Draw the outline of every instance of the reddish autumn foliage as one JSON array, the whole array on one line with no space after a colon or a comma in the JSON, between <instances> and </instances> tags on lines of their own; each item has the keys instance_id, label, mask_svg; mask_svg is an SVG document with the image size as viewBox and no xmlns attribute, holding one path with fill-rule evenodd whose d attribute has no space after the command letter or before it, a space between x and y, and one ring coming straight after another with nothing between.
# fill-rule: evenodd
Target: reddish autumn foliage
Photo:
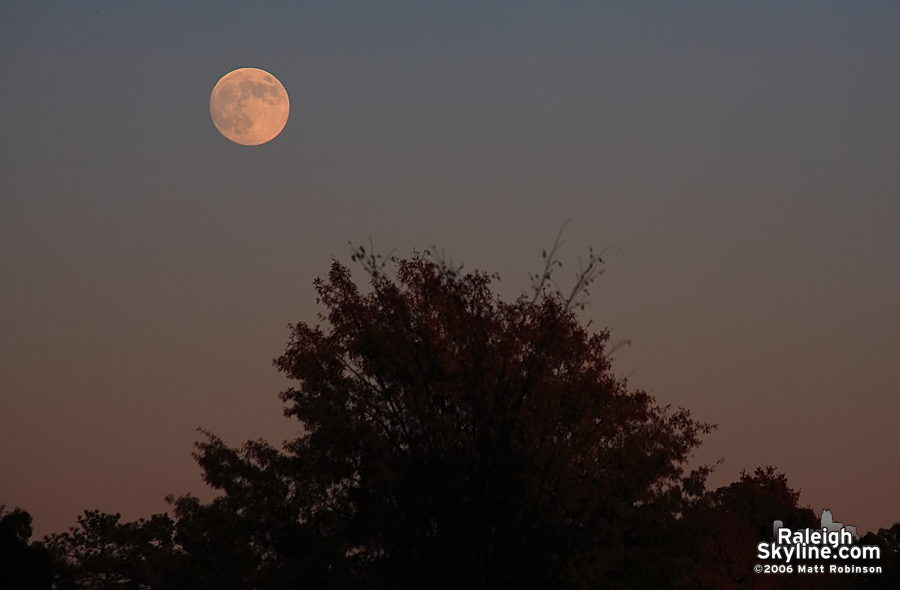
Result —
<instances>
[{"instance_id":1,"label":"reddish autumn foliage","mask_svg":"<svg viewBox=\"0 0 900 590\"><path fill-rule=\"evenodd\" d=\"M788 588L897 587L899 524L865 538L884 549L885 575L821 577L754 574L756 544L769 538L775 518L792 528L815 525L813 512L799 505L799 495L774 468L761 469L711 493L705 490L706 467L684 474L686 460L711 426L693 420L686 410L661 407L645 392L631 389L611 373L608 332L591 332L575 314L601 260L593 256L568 297L552 283L552 251L531 295L507 303L493 292L488 274L468 273L422 256L396 261L395 274L360 250L370 285L360 288L344 265L334 263L326 280L315 282L323 309L318 325L299 323L276 366L297 384L282 393L286 415L298 420L302 434L279 449L260 439L233 449L210 433L195 454L206 482L223 493L207 504L191 496L170 498L174 513L122 524L119 515L88 511L71 530L30 548L47 559L41 571L10 570L5 579L31 579L41 588L93 590L111 586L173 590L401 589ZM12 532L0 552L0 561L21 558L30 517L17 511L2 520Z\"/></svg>"},{"instance_id":2,"label":"reddish autumn foliage","mask_svg":"<svg viewBox=\"0 0 900 590\"><path fill-rule=\"evenodd\" d=\"M772 540L774 520L781 520L783 525L793 530L818 527L819 521L812 509L799 505L800 492L789 487L786 476L771 466L756 469L752 474L743 471L739 480L709 493L686 515L694 536L694 564L689 576L690 587L713 590L762 590L819 588L824 589L852 587L852 581L833 577L792 574L763 574L754 572L754 566L767 561L757 557L757 544Z\"/></svg>"},{"instance_id":3,"label":"reddish autumn foliage","mask_svg":"<svg viewBox=\"0 0 900 590\"><path fill-rule=\"evenodd\" d=\"M613 376L606 351L608 332L589 333L562 296L542 294L505 303L491 289L489 276L476 272L465 274L420 256L397 261L396 280L374 269L369 292L362 292L346 267L334 262L327 280L315 283L319 300L325 307L324 326L295 325L289 347L275 364L299 385L282 393L287 415L298 418L306 431L286 449L304 468L306 501L299 520L330 523L348 561L368 579L392 587L577 587L627 573L622 570L641 539L630 527L640 521L648 537L681 507L683 464L709 427L691 419L687 411L660 408L649 394L632 390Z\"/></svg>"}]
</instances>

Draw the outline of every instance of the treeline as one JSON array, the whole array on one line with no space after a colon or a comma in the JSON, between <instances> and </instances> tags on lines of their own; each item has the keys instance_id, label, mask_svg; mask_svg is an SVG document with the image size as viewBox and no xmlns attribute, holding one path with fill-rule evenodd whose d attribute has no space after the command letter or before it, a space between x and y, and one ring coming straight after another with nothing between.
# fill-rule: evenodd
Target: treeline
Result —
<instances>
[{"instance_id":1,"label":"treeline","mask_svg":"<svg viewBox=\"0 0 900 590\"><path fill-rule=\"evenodd\" d=\"M364 574L359 567L336 572L335 550L306 532L295 522L251 521L221 500L206 505L186 496L174 501L174 515L159 514L132 522L122 522L119 515L87 510L70 531L31 541L31 516L19 507L0 516L0 588L14 590L85 590L120 589L187 590L356 588L373 582L373 573ZM880 566L881 574L797 574L797 560L792 574L755 574L754 565L767 562L756 558L756 544L770 538L773 520L781 520L792 529L819 528L819 519L810 508L798 506L799 494L790 488L784 475L769 468L743 474L739 481L702 495L680 518L622 522L615 536L598 530L603 537L616 537L619 541L606 547L606 568L592 577L606 588L815 589L900 588L900 523L863 536L857 544L881 548L881 560L851 563ZM457 557L448 554L445 566L418 572L419 581L410 580L399 587L412 588L423 578L435 577L427 587L449 587L455 575L452 569ZM526 588L542 587L509 574L510 583L523 583Z\"/></svg>"},{"instance_id":2,"label":"treeline","mask_svg":"<svg viewBox=\"0 0 900 590\"><path fill-rule=\"evenodd\" d=\"M190 496L169 497L170 513L122 523L119 515L87 511L70 531L31 541L31 516L19 508L2 516L0 527L0 588L203 590L358 589L440 589L753 588L900 588L900 523L860 540L881 548L880 574L757 574L756 544L770 540L775 519L792 529L817 528L820 520L773 467L759 468L727 486L707 491L708 466L689 470L686 462L714 426L694 420L687 410L663 406L612 374L608 331L589 331L577 314L603 262L592 253L570 292L561 290L554 279L555 253L545 254L543 271L533 277L533 290L508 303L491 291L492 276L463 270L427 253L388 261L360 248L353 256L368 275L368 287L360 289L347 267L335 262L327 278L314 283L323 312L318 325L298 323L276 367L296 384L280 394L286 416L298 420L301 435L277 448L259 439L234 449L208 432L194 452L206 482L220 493L208 504Z\"/></svg>"}]
</instances>

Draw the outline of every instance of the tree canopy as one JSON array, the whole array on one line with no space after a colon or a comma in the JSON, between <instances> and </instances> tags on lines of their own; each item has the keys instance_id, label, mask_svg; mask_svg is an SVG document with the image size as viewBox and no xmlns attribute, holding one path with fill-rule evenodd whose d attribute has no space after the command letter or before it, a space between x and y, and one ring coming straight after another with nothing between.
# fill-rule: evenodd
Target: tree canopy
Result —
<instances>
[{"instance_id":1,"label":"tree canopy","mask_svg":"<svg viewBox=\"0 0 900 590\"><path fill-rule=\"evenodd\" d=\"M171 590L222 590L464 588L708 588L893 587L898 575L898 525L865 539L883 548L890 575L802 578L753 574L756 543L769 537L775 518L793 529L816 525L815 515L773 467L761 468L718 490L706 491L707 466L688 471L688 459L713 426L693 419L687 410L665 406L612 373L610 332L586 325L578 315L602 261L592 254L568 295L554 282L555 251L546 254L543 272L534 276L533 291L508 302L496 294L490 274L462 270L427 253L385 261L360 248L354 256L368 279L360 284L345 265L334 261L327 276L314 282L321 311L315 323L294 323L285 352L273 362L293 383L280 394L286 417L297 421L299 435L278 448L260 438L235 449L207 431L194 452L206 482L221 494L205 504L194 496L168 497L173 513L122 523L119 515L87 510L70 531L29 545L31 516L19 509L0 518L0 565L21 562L3 572L23 588Z\"/></svg>"},{"instance_id":2,"label":"tree canopy","mask_svg":"<svg viewBox=\"0 0 900 590\"><path fill-rule=\"evenodd\" d=\"M226 494L206 507L190 497L174 501L180 518L220 512L247 536L259 574L280 579L317 580L318 586L473 588L586 587L605 579L625 579L642 542L633 532L638 523L649 539L679 513L686 496L685 486L703 474L685 474L685 463L710 426L693 420L686 410L660 407L648 393L631 389L611 371L608 331L590 332L577 317L574 297L564 297L538 278L534 294L506 302L493 292L489 274L461 270L421 255L395 261L395 276L389 277L383 265L367 264L369 290L360 289L347 267L335 261L326 279L315 282L319 303L325 307L318 324L296 323L286 351L274 364L297 384L281 393L286 415L299 420L302 434L279 450L262 441L249 442L237 451L212 435L198 446L197 457L207 481ZM591 279L582 273L579 290Z\"/></svg>"},{"instance_id":3,"label":"tree canopy","mask_svg":"<svg viewBox=\"0 0 900 590\"><path fill-rule=\"evenodd\" d=\"M49 590L52 582L52 574L53 554L40 545L29 543L32 533L32 516L26 511L18 507L8 512L4 505L0 505L0 588L14 588L18 590Z\"/></svg>"}]
</instances>

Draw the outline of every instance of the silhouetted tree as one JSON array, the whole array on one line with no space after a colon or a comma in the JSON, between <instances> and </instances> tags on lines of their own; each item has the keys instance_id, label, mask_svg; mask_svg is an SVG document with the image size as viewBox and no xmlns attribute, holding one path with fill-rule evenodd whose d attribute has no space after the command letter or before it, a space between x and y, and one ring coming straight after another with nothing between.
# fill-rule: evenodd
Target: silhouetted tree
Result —
<instances>
[{"instance_id":1,"label":"silhouetted tree","mask_svg":"<svg viewBox=\"0 0 900 590\"><path fill-rule=\"evenodd\" d=\"M0 585L59 590L242 590L458 588L695 588L736 589L897 587L900 524L866 536L862 543L882 546L887 573L880 576L766 576L753 573L757 543L770 539L776 518L792 529L816 528L818 520L783 475L766 466L710 493L705 488L708 466L685 473L686 460L712 426L693 420L686 410L659 406L651 396L612 376L608 331L590 332L577 316L602 261L592 253L568 294L554 281L555 249L544 255L544 270L533 277L533 292L507 303L491 290L491 275L468 272L427 254L387 261L361 248L354 255L368 275L368 290L357 285L346 266L333 262L328 278L314 283L323 308L318 325L292 325L292 338L275 366L297 384L281 393L285 414L298 420L301 435L277 448L260 439L233 449L208 431L194 452L206 482L222 493L208 504L192 496L168 497L174 512L123 524L118 514L87 511L70 531L29 546L31 516L19 509L0 518Z\"/></svg>"},{"instance_id":2,"label":"silhouetted tree","mask_svg":"<svg viewBox=\"0 0 900 590\"><path fill-rule=\"evenodd\" d=\"M861 575L857 575L858 588L889 589L900 588L900 522L895 522L890 528L880 528L877 533L869 532L860 539L860 545L869 546L878 546L881 550L881 560L870 562L864 565L880 565L883 569L882 573Z\"/></svg>"},{"instance_id":3,"label":"silhouetted tree","mask_svg":"<svg viewBox=\"0 0 900 590\"><path fill-rule=\"evenodd\" d=\"M743 470L738 481L719 488L712 493L712 505L714 509L732 514L740 515L747 525L760 540L768 539L772 534L774 520L781 520L785 526L794 529L817 528L820 520L810 507L800 505L800 491L792 489L789 485L786 475L777 471L774 466L756 467L752 475Z\"/></svg>"},{"instance_id":4,"label":"silhouetted tree","mask_svg":"<svg viewBox=\"0 0 900 590\"><path fill-rule=\"evenodd\" d=\"M800 492L790 487L786 476L771 466L756 468L752 475L743 470L739 480L710 492L700 501L694 504L685 515L685 539L694 553L694 567L690 569L685 580L685 587L715 590L746 589L762 590L766 589L847 588L846 577L808 576L793 574L763 575L754 572L754 565L764 561L757 558L757 543L772 540L774 520L781 520L785 526L793 530L819 527L819 519L810 507L799 505Z\"/></svg>"},{"instance_id":5,"label":"silhouetted tree","mask_svg":"<svg viewBox=\"0 0 900 590\"><path fill-rule=\"evenodd\" d=\"M281 393L286 415L298 419L302 433L279 450L260 440L234 450L210 434L195 453L209 484L225 493L207 505L187 496L176 500L177 540L193 557L210 548L209 563L221 560L235 587L282 588L552 588L645 587L649 578L665 578L663 563L655 574L647 570L645 558L666 559L659 542L684 506L685 485L703 474L684 474L684 463L711 426L693 420L686 410L658 406L653 397L614 377L610 367L608 331L589 332L575 314L601 262L593 253L568 296L555 286L553 252L546 256L544 273L535 276L534 293L506 303L491 290L491 277L421 255L393 262L396 276L388 276L388 263L360 249L354 258L363 261L371 289L363 293L344 265L334 262L327 279L315 281L318 300L326 308L319 325L295 324L287 350L274 364L298 384Z\"/></svg>"},{"instance_id":6,"label":"silhouetted tree","mask_svg":"<svg viewBox=\"0 0 900 590\"><path fill-rule=\"evenodd\" d=\"M19 590L49 590L52 584L53 558L52 554L41 546L29 543L32 533L32 516L20 507L8 512L0 505L0 587Z\"/></svg>"},{"instance_id":7,"label":"silhouetted tree","mask_svg":"<svg viewBox=\"0 0 900 590\"><path fill-rule=\"evenodd\" d=\"M46 544L59 560L55 569L56 587L83 590L96 590L117 589L137 590L180 587L175 585L179 561L174 542L174 522L168 515L158 514L146 519L122 523L120 514L109 514L94 510L88 511L78 517L78 524L65 533L51 535L46 540Z\"/></svg>"}]
</instances>

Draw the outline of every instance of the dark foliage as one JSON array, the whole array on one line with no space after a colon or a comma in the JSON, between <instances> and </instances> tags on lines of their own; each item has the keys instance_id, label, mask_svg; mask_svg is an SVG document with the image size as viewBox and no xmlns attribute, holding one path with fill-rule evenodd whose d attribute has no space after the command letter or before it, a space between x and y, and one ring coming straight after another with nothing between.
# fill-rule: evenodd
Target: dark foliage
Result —
<instances>
[{"instance_id":1,"label":"dark foliage","mask_svg":"<svg viewBox=\"0 0 900 590\"><path fill-rule=\"evenodd\" d=\"M50 590L52 582L53 555L39 544L29 543L32 533L32 516L20 507L6 513L0 505L0 588L23 590Z\"/></svg>"},{"instance_id":2,"label":"dark foliage","mask_svg":"<svg viewBox=\"0 0 900 590\"><path fill-rule=\"evenodd\" d=\"M259 440L235 451L211 435L196 452L207 481L225 494L207 506L185 497L175 502L179 522L203 522L197 533L226 526L224 554L260 587L282 586L396 588L586 588L616 580L624 585L647 576L643 558L665 556L655 542L683 507L683 464L710 427L692 420L687 411L659 407L649 394L629 389L611 373L607 332L589 333L572 310L578 300L547 288L549 273L537 278L534 296L504 303L491 291L489 276L418 256L396 262L396 278L389 278L375 258L367 258L371 290L363 294L346 267L334 262L328 280L315 283L319 300L326 308L321 325L296 324L288 349L275 365L298 384L282 394L286 414L299 420L303 434L280 451ZM575 296L590 282L598 260L593 257Z\"/></svg>"},{"instance_id":3,"label":"dark foliage","mask_svg":"<svg viewBox=\"0 0 900 590\"><path fill-rule=\"evenodd\" d=\"M871 545L879 547L881 551L881 558L878 563L883 569L883 573L858 576L859 588L865 588L882 589L886 590L900 588L900 522L895 522L890 528L880 528L877 533L868 533L860 539L860 545Z\"/></svg>"},{"instance_id":4,"label":"dark foliage","mask_svg":"<svg viewBox=\"0 0 900 590\"><path fill-rule=\"evenodd\" d=\"M52 535L46 539L46 544L59 559L55 576L57 588L98 589L111 588L133 590L168 587L176 568L176 553L173 540L174 523L168 515L161 514L133 522L120 523L121 515L102 513L96 510L86 512L78 518L78 525L65 533Z\"/></svg>"},{"instance_id":5,"label":"dark foliage","mask_svg":"<svg viewBox=\"0 0 900 590\"><path fill-rule=\"evenodd\" d=\"M359 249L353 259L363 262L370 286L361 290L346 267L335 262L326 280L315 282L319 303L324 306L319 325L296 324L285 352L274 364L296 384L281 394L287 416L298 421L301 435L278 448L260 439L234 449L209 432L194 453L208 484L222 493L208 504L190 496L168 498L174 513L123 524L119 516L87 511L69 532L29 546L30 522L18 510L0 520L1 560L18 551L32 551L44 564L56 589L219 590L529 588L828 588L889 587L896 582L900 524L863 540L881 546L891 573L878 577L809 578L754 575L756 544L769 539L775 518L796 529L819 524L781 474L768 466L710 493L705 490L706 466L686 474L685 463L711 426L693 420L686 410L660 407L651 396L612 375L608 332L590 332L576 314L602 262L593 253L567 295L554 283L555 250L546 255L544 272L534 276L534 293L506 303L491 290L491 277L424 256L387 261ZM49 588L47 575L32 584L21 588Z\"/></svg>"},{"instance_id":6,"label":"dark foliage","mask_svg":"<svg viewBox=\"0 0 900 590\"><path fill-rule=\"evenodd\" d=\"M786 476L770 466L756 469L753 474L742 472L739 480L709 493L686 514L685 523L690 527L684 532L693 553L692 568L688 572L685 586L712 590L786 588L826 588L826 580L820 578L807 582L796 576L768 576L755 573L754 566L762 560L756 559L757 543L771 540L774 520L780 520L791 529L818 528L819 521L812 510L799 504L800 493L789 487Z\"/></svg>"}]
</instances>

